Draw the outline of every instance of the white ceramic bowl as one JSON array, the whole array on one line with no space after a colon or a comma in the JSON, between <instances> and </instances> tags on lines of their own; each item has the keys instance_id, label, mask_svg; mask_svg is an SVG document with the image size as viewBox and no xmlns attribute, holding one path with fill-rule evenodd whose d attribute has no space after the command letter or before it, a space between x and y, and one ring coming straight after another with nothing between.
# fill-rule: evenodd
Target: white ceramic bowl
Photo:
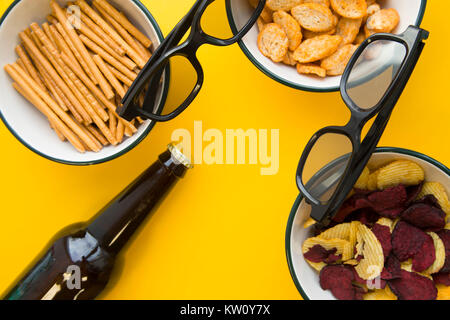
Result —
<instances>
[{"instance_id":1,"label":"white ceramic bowl","mask_svg":"<svg viewBox=\"0 0 450 320\"><path fill-rule=\"evenodd\" d=\"M318 272L311 268L304 258L302 251L302 245L305 239L313 236L313 227L305 229L303 226L304 222L309 218L310 211L310 207L300 195L295 202L290 214L287 226L285 243L287 259L292 278L298 290L304 299L309 300L335 300L335 298L329 290L325 291L320 286ZM435 181L443 184L448 194L450 194L450 171L446 166L427 156L413 151L396 148L378 148L369 161L369 168L377 168L398 159L405 159L413 161L420 165L424 169L426 181Z\"/></svg>"},{"instance_id":2,"label":"white ceramic bowl","mask_svg":"<svg viewBox=\"0 0 450 320\"><path fill-rule=\"evenodd\" d=\"M126 153L144 139L153 127L154 123L149 121L139 127L138 132L118 146L109 146L97 153L89 152L82 154L78 152L67 142L62 143L50 127L46 118L20 95L15 90L12 86L12 81L3 70L0 74L0 86L2 90L2 98L0 104L0 116L7 127L26 147L46 158L61 163L76 165L86 165L106 162ZM15 62L17 58L14 48L19 44L18 33L28 27L32 22L43 23L47 15L51 13L49 0L16 0L6 11L0 21L0 41L2 49L0 53L0 62L1 68L6 64ZM109 0L116 8L125 13L132 23L148 36L156 47L162 42L163 36L155 20L146 8L138 0ZM168 76L159 89L157 101L161 109L168 86ZM61 6L69 1L60 1Z\"/></svg>"},{"instance_id":3,"label":"white ceramic bowl","mask_svg":"<svg viewBox=\"0 0 450 320\"><path fill-rule=\"evenodd\" d=\"M327 77L323 79L316 77L306 75L302 75L297 72L295 67L285 65L282 63L275 63L261 54L258 48L257 43L258 29L256 24L243 39L239 43L241 48L254 65L269 77L285 85L298 89L307 91L324 92L339 91L341 76ZM399 13L401 18L399 26L394 31L395 34L402 33L410 25L420 26L425 10L426 4L426 0L379 0L380 5L384 8L395 8ZM246 23L251 15L252 10L247 0L231 0L227 5L228 16L232 27L235 31Z\"/></svg>"}]
</instances>

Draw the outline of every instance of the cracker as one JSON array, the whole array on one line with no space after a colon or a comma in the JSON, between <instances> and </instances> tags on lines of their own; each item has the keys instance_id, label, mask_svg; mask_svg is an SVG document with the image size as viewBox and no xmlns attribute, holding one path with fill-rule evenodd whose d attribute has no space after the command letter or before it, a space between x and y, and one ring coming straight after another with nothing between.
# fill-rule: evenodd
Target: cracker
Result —
<instances>
[{"instance_id":1,"label":"cracker","mask_svg":"<svg viewBox=\"0 0 450 320\"><path fill-rule=\"evenodd\" d=\"M293 16L299 23L303 28L315 32L321 32L328 31L334 28L336 20L333 14L329 8L321 4L315 3L305 3L292 8L291 12Z\"/></svg>"},{"instance_id":2,"label":"cracker","mask_svg":"<svg viewBox=\"0 0 450 320\"><path fill-rule=\"evenodd\" d=\"M334 76L342 75L343 74L348 63L353 54L358 47L352 44L348 44L338 49L335 53L321 61L321 67L327 71L327 75Z\"/></svg>"},{"instance_id":3,"label":"cracker","mask_svg":"<svg viewBox=\"0 0 450 320\"><path fill-rule=\"evenodd\" d=\"M302 3L304 1L302 0L267 0L267 5L271 10L276 11L281 10L285 11L289 11L294 7Z\"/></svg>"},{"instance_id":4,"label":"cracker","mask_svg":"<svg viewBox=\"0 0 450 320\"><path fill-rule=\"evenodd\" d=\"M278 25L274 23L270 23L265 26L263 30L258 37L258 46L263 55L269 58L275 62L281 62L287 53L289 43L288 38L286 34L282 28Z\"/></svg>"},{"instance_id":5,"label":"cracker","mask_svg":"<svg viewBox=\"0 0 450 320\"><path fill-rule=\"evenodd\" d=\"M342 45L350 44L354 42L360 30L361 25L362 23L362 19L357 19L341 18L338 23L336 29L336 34L341 36L343 39Z\"/></svg>"},{"instance_id":6,"label":"cracker","mask_svg":"<svg viewBox=\"0 0 450 320\"><path fill-rule=\"evenodd\" d=\"M343 17L355 19L363 18L367 12L367 5L366 0L331 0L331 5L334 11Z\"/></svg>"},{"instance_id":7,"label":"cracker","mask_svg":"<svg viewBox=\"0 0 450 320\"><path fill-rule=\"evenodd\" d=\"M367 20L366 26L369 31L376 32L383 32L388 33L395 29L400 21L400 17L396 9L391 8L389 9L383 9L377 12L370 16Z\"/></svg>"},{"instance_id":8,"label":"cracker","mask_svg":"<svg viewBox=\"0 0 450 320\"><path fill-rule=\"evenodd\" d=\"M294 59L301 63L308 63L317 61L325 58L333 54L337 50L339 46L342 41L342 37L338 36L330 35L322 35L305 41L301 43L299 47L294 51Z\"/></svg>"},{"instance_id":9,"label":"cracker","mask_svg":"<svg viewBox=\"0 0 450 320\"><path fill-rule=\"evenodd\" d=\"M322 78L326 77L326 70L323 68L317 65L312 63L304 64L298 63L297 65L297 69L298 73L303 74L309 74L316 75Z\"/></svg>"},{"instance_id":10,"label":"cracker","mask_svg":"<svg viewBox=\"0 0 450 320\"><path fill-rule=\"evenodd\" d=\"M276 11L273 15L273 19L275 23L279 25L285 32L288 38L289 42L289 50L294 51L300 44L303 38L300 26L296 19L295 19L289 14L284 11Z\"/></svg>"}]
</instances>

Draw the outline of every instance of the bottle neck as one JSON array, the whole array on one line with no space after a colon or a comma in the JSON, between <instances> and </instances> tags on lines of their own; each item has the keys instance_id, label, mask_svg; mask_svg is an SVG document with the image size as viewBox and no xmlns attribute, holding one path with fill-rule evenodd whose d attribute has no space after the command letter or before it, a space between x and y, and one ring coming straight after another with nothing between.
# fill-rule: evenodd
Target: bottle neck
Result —
<instances>
[{"instance_id":1,"label":"bottle neck","mask_svg":"<svg viewBox=\"0 0 450 320\"><path fill-rule=\"evenodd\" d=\"M104 208L88 227L87 230L92 236L96 238L102 248L113 254L117 254L130 239L139 227L146 219L154 207L160 203L179 179L183 177L187 169L187 166L179 163L173 155L173 151L168 150L159 156L158 161L151 166L126 189L122 192L109 204Z\"/></svg>"}]
</instances>

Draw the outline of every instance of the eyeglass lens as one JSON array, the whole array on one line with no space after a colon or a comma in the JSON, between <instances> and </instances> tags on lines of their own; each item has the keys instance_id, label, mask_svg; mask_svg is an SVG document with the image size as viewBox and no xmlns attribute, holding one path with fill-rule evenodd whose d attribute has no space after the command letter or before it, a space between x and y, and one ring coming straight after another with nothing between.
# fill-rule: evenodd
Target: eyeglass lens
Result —
<instances>
[{"instance_id":1,"label":"eyeglass lens","mask_svg":"<svg viewBox=\"0 0 450 320\"><path fill-rule=\"evenodd\" d=\"M330 133L326 133L318 138L310 152L305 163L302 174L302 181L308 191L315 199L319 200L323 203L328 201L333 194L333 192L339 183L348 165L353 148L351 140L346 136L342 134Z\"/></svg>"},{"instance_id":2,"label":"eyeglass lens","mask_svg":"<svg viewBox=\"0 0 450 320\"><path fill-rule=\"evenodd\" d=\"M347 94L358 107L364 110L370 110L378 104L385 94L400 68L406 56L406 49L404 45L396 41L382 40L376 40L369 44L360 55L352 69L347 82L346 87Z\"/></svg>"}]
</instances>

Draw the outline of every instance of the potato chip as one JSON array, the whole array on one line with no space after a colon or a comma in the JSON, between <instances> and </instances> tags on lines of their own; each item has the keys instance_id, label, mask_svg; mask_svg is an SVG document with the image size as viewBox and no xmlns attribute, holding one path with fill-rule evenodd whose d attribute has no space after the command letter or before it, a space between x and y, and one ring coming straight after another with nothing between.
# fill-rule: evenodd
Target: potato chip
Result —
<instances>
[{"instance_id":1,"label":"potato chip","mask_svg":"<svg viewBox=\"0 0 450 320\"><path fill-rule=\"evenodd\" d=\"M289 50L294 51L300 44L302 40L302 35L301 28L299 24L296 19L295 19L289 14L284 11L276 11L273 15L273 21L281 27L285 32L288 38L289 42Z\"/></svg>"},{"instance_id":2,"label":"potato chip","mask_svg":"<svg viewBox=\"0 0 450 320\"><path fill-rule=\"evenodd\" d=\"M375 171L369 175L367 186L368 190L373 191L377 190L377 185L379 170L377 170Z\"/></svg>"},{"instance_id":3,"label":"potato chip","mask_svg":"<svg viewBox=\"0 0 450 320\"><path fill-rule=\"evenodd\" d=\"M383 9L375 13L368 18L366 24L367 29L374 32L390 32L396 28L400 20L400 17L398 13L395 9L391 8L389 9Z\"/></svg>"},{"instance_id":4,"label":"potato chip","mask_svg":"<svg viewBox=\"0 0 450 320\"><path fill-rule=\"evenodd\" d=\"M324 249L329 250L336 248L336 255L342 255L342 260L344 261L350 259L349 254L352 249L350 245L349 241L341 239L325 239L317 237L307 238L303 244L302 250L304 254L310 250L313 246L318 245L322 246Z\"/></svg>"},{"instance_id":5,"label":"potato chip","mask_svg":"<svg viewBox=\"0 0 450 320\"><path fill-rule=\"evenodd\" d=\"M420 184L425 178L425 174L423 170L419 165L414 162L407 160L397 160L379 169L379 172L377 176L377 186L380 191L384 189L402 184L406 186L411 186Z\"/></svg>"},{"instance_id":6,"label":"potato chip","mask_svg":"<svg viewBox=\"0 0 450 320\"><path fill-rule=\"evenodd\" d=\"M361 237L363 244L362 252L363 258L360 262L355 268L355 269L360 277L365 280L372 280L380 276L384 266L384 256L382 247L375 234L366 226L361 223L358 227L358 233L361 234Z\"/></svg>"},{"instance_id":7,"label":"potato chip","mask_svg":"<svg viewBox=\"0 0 450 320\"><path fill-rule=\"evenodd\" d=\"M359 264L359 261L355 259L351 259L346 261L343 263L347 265L355 266Z\"/></svg>"},{"instance_id":8,"label":"potato chip","mask_svg":"<svg viewBox=\"0 0 450 320\"><path fill-rule=\"evenodd\" d=\"M366 15L367 9L367 5L366 0L331 0L331 5L334 11L340 15L347 18L357 19L362 18Z\"/></svg>"},{"instance_id":9,"label":"potato chip","mask_svg":"<svg viewBox=\"0 0 450 320\"><path fill-rule=\"evenodd\" d=\"M436 253L435 252L436 258L433 264L427 269L422 273L426 274L432 274L437 273L441 270L445 263L446 257L445 247L443 242L439 236L436 233L432 232L428 232L428 236L429 234L433 239L435 249Z\"/></svg>"},{"instance_id":10,"label":"potato chip","mask_svg":"<svg viewBox=\"0 0 450 320\"><path fill-rule=\"evenodd\" d=\"M317 263L310 261L306 259L305 259L310 266L314 269L319 272L326 266L328 265L324 262L319 262Z\"/></svg>"},{"instance_id":11,"label":"potato chip","mask_svg":"<svg viewBox=\"0 0 450 320\"><path fill-rule=\"evenodd\" d=\"M306 40L300 44L300 45L294 52L294 59L301 63L308 63L317 61L325 58L335 53L343 39L339 36L323 35L310 39Z\"/></svg>"},{"instance_id":12,"label":"potato chip","mask_svg":"<svg viewBox=\"0 0 450 320\"><path fill-rule=\"evenodd\" d=\"M292 15L299 23L303 28L315 32L321 32L328 31L334 28L336 24L336 21L333 14L329 8L321 4L315 3L305 3L294 7L291 11Z\"/></svg>"},{"instance_id":13,"label":"potato chip","mask_svg":"<svg viewBox=\"0 0 450 320\"><path fill-rule=\"evenodd\" d=\"M364 294L364 300L398 300L397 296L390 290L389 286L386 286L385 289L377 289L373 291L367 292L369 293Z\"/></svg>"},{"instance_id":14,"label":"potato chip","mask_svg":"<svg viewBox=\"0 0 450 320\"><path fill-rule=\"evenodd\" d=\"M258 37L258 46L261 53L275 62L281 62L287 53L289 43L287 35L281 27L274 23L270 23L265 26L263 30Z\"/></svg>"},{"instance_id":15,"label":"potato chip","mask_svg":"<svg viewBox=\"0 0 450 320\"><path fill-rule=\"evenodd\" d=\"M297 69L298 73L303 74L311 74L316 75L323 78L326 77L326 70L319 66L313 63L305 64L298 63L297 65Z\"/></svg>"},{"instance_id":16,"label":"potato chip","mask_svg":"<svg viewBox=\"0 0 450 320\"><path fill-rule=\"evenodd\" d=\"M354 188L363 190L367 190L368 180L370 175L370 171L366 166L363 171L357 181L354 186Z\"/></svg>"},{"instance_id":17,"label":"potato chip","mask_svg":"<svg viewBox=\"0 0 450 320\"><path fill-rule=\"evenodd\" d=\"M450 223L447 223L445 227L446 230L450 230Z\"/></svg>"},{"instance_id":18,"label":"potato chip","mask_svg":"<svg viewBox=\"0 0 450 320\"><path fill-rule=\"evenodd\" d=\"M289 11L294 7L302 3L304 1L302 0L267 0L267 5L271 10L276 11L281 10L285 11Z\"/></svg>"},{"instance_id":19,"label":"potato chip","mask_svg":"<svg viewBox=\"0 0 450 320\"><path fill-rule=\"evenodd\" d=\"M376 223L380 225L389 227L392 234L392 232L394 228L394 221L388 218L384 217L381 217Z\"/></svg>"},{"instance_id":20,"label":"potato chip","mask_svg":"<svg viewBox=\"0 0 450 320\"><path fill-rule=\"evenodd\" d=\"M446 190L444 186L441 183L437 182L428 182L424 183L423 187L417 198L417 200L421 200L424 196L428 195L432 195L437 199L439 204L444 212L448 215L450 214L450 205Z\"/></svg>"},{"instance_id":21,"label":"potato chip","mask_svg":"<svg viewBox=\"0 0 450 320\"><path fill-rule=\"evenodd\" d=\"M348 44L338 49L335 53L321 61L321 67L326 70L327 75L334 76L342 75L343 74L348 63L353 54L358 47L352 44Z\"/></svg>"},{"instance_id":22,"label":"potato chip","mask_svg":"<svg viewBox=\"0 0 450 320\"><path fill-rule=\"evenodd\" d=\"M326 230L318 235L319 238L330 240L328 239L340 239L349 240L350 238L350 223L343 223L335 226L331 228Z\"/></svg>"},{"instance_id":23,"label":"potato chip","mask_svg":"<svg viewBox=\"0 0 450 320\"><path fill-rule=\"evenodd\" d=\"M311 217L304 223L303 227L306 229L315 224L316 224L316 221L312 218Z\"/></svg>"},{"instance_id":24,"label":"potato chip","mask_svg":"<svg viewBox=\"0 0 450 320\"><path fill-rule=\"evenodd\" d=\"M352 221L350 224L349 241L352 248L355 248L358 239L357 234L358 236L358 230L360 224L362 224L358 221ZM353 255L355 255L354 253L353 251Z\"/></svg>"},{"instance_id":25,"label":"potato chip","mask_svg":"<svg viewBox=\"0 0 450 320\"><path fill-rule=\"evenodd\" d=\"M362 19L357 19L341 18L338 23L336 29L336 34L342 37L343 39L342 45L350 44L354 42L360 30L361 25L362 23Z\"/></svg>"},{"instance_id":26,"label":"potato chip","mask_svg":"<svg viewBox=\"0 0 450 320\"><path fill-rule=\"evenodd\" d=\"M432 276L429 274L424 273L416 272L412 270L412 260L410 259L406 261L401 263L401 269L409 272L416 273L423 276L428 278L429 279L433 280Z\"/></svg>"}]
</instances>

